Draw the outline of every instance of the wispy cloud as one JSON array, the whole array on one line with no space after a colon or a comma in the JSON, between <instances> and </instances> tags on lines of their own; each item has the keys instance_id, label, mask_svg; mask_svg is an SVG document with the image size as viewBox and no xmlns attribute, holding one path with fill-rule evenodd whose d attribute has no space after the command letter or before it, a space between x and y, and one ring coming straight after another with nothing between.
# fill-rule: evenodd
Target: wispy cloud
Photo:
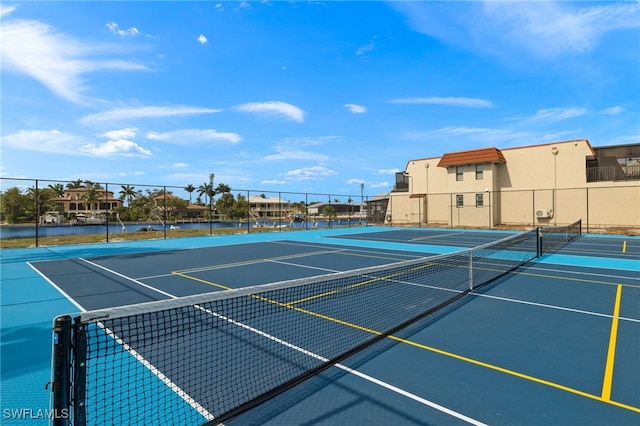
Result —
<instances>
[{"instance_id":1,"label":"wispy cloud","mask_svg":"<svg viewBox=\"0 0 640 426\"><path fill-rule=\"evenodd\" d=\"M120 140L108 141L104 143L96 144L85 144L79 147L79 151L92 156L109 157L148 157L152 155L151 151L143 148L134 142L129 140L121 139Z\"/></svg>"},{"instance_id":2,"label":"wispy cloud","mask_svg":"<svg viewBox=\"0 0 640 426\"><path fill-rule=\"evenodd\" d=\"M367 113L367 108L364 106L356 104L352 104L350 103L344 105L345 108L352 113L357 114Z\"/></svg>"},{"instance_id":3,"label":"wispy cloud","mask_svg":"<svg viewBox=\"0 0 640 426\"><path fill-rule=\"evenodd\" d=\"M219 141L234 143L238 143L242 140L241 136L235 133L227 132L219 132L214 129L183 129L167 132L156 132L150 131L146 133L146 138L152 140L164 141L186 145L196 142Z\"/></svg>"},{"instance_id":4,"label":"wispy cloud","mask_svg":"<svg viewBox=\"0 0 640 426\"><path fill-rule=\"evenodd\" d=\"M392 186L389 182L384 181L382 182L373 182L368 184L369 187L372 188L388 188Z\"/></svg>"},{"instance_id":5,"label":"wispy cloud","mask_svg":"<svg viewBox=\"0 0 640 426\"><path fill-rule=\"evenodd\" d=\"M345 183L349 185L360 185L365 183L365 181L361 179L348 179Z\"/></svg>"},{"instance_id":6,"label":"wispy cloud","mask_svg":"<svg viewBox=\"0 0 640 426\"><path fill-rule=\"evenodd\" d=\"M159 118L173 116L191 115L217 113L223 110L218 109L183 106L174 106L170 107L166 106L148 106L146 107L134 107L114 108L98 113L87 115L80 120L84 123L93 122L115 121L118 120L122 121L143 118Z\"/></svg>"},{"instance_id":7,"label":"wispy cloud","mask_svg":"<svg viewBox=\"0 0 640 426\"><path fill-rule=\"evenodd\" d=\"M401 170L397 168L393 168L395 169L381 169L379 170L374 174L379 175L395 175L395 174L400 172Z\"/></svg>"},{"instance_id":8,"label":"wispy cloud","mask_svg":"<svg viewBox=\"0 0 640 426\"><path fill-rule=\"evenodd\" d=\"M41 130L24 130L3 137L3 143L17 149L47 153L59 155L75 155L113 157L149 157L152 153L131 140L123 139L108 140L100 143L87 143L87 136L54 130L43 131Z\"/></svg>"},{"instance_id":9,"label":"wispy cloud","mask_svg":"<svg viewBox=\"0 0 640 426\"><path fill-rule=\"evenodd\" d=\"M0 18L10 14L16 10L17 6L18 5L11 5L7 6L2 4L0 4Z\"/></svg>"},{"instance_id":10,"label":"wispy cloud","mask_svg":"<svg viewBox=\"0 0 640 426\"><path fill-rule=\"evenodd\" d=\"M419 32L459 46L484 54L511 57L511 54L527 55L541 59L551 59L563 54L578 54L594 49L606 33L622 29L640 27L640 8L637 2L618 2L606 4L591 4L587 2L505 2L485 1L481 2L442 3L436 2L394 2L392 6L404 14L412 28Z\"/></svg>"},{"instance_id":11,"label":"wispy cloud","mask_svg":"<svg viewBox=\"0 0 640 426\"><path fill-rule=\"evenodd\" d=\"M124 30L120 29L118 24L114 22L110 21L106 25L109 30L114 34L121 36L135 36L139 34L139 32L137 28L136 27L132 27L126 30Z\"/></svg>"},{"instance_id":12,"label":"wispy cloud","mask_svg":"<svg viewBox=\"0 0 640 426\"><path fill-rule=\"evenodd\" d=\"M99 135L100 136L108 138L112 140L119 139L134 139L136 136L137 128L124 128L126 129L113 130L105 132Z\"/></svg>"},{"instance_id":13,"label":"wispy cloud","mask_svg":"<svg viewBox=\"0 0 640 426\"><path fill-rule=\"evenodd\" d=\"M196 39L199 43L203 45L207 43L208 40L207 39L203 34L200 34Z\"/></svg>"},{"instance_id":14,"label":"wispy cloud","mask_svg":"<svg viewBox=\"0 0 640 426\"><path fill-rule=\"evenodd\" d=\"M331 176L335 176L339 174L339 173L326 167L322 165L317 166L300 168L288 171L283 175L288 179L297 181L314 180L318 180L324 177Z\"/></svg>"},{"instance_id":15,"label":"wispy cloud","mask_svg":"<svg viewBox=\"0 0 640 426\"><path fill-rule=\"evenodd\" d=\"M357 49L356 54L358 56L362 56L367 54L375 49L375 45L374 41L371 41L371 42Z\"/></svg>"},{"instance_id":16,"label":"wispy cloud","mask_svg":"<svg viewBox=\"0 0 640 426\"><path fill-rule=\"evenodd\" d=\"M113 48L103 44L81 41L57 31L48 24L32 20L12 20L7 18L16 8L2 8L2 25L0 25L0 34L2 41L2 49L1 58L4 69L27 75L39 82L61 98L76 103L84 103L89 102L84 93L88 88L83 77L86 73L97 70L110 69L125 71L138 71L147 70L147 67L136 63L114 58L101 60L92 58L98 56L110 56Z\"/></svg>"},{"instance_id":17,"label":"wispy cloud","mask_svg":"<svg viewBox=\"0 0 640 426\"><path fill-rule=\"evenodd\" d=\"M388 101L389 103L398 104L432 104L458 107L479 108L489 108L493 107L492 102L486 100L473 98L461 97L420 97L416 98L399 98Z\"/></svg>"},{"instance_id":18,"label":"wispy cloud","mask_svg":"<svg viewBox=\"0 0 640 426\"><path fill-rule=\"evenodd\" d=\"M327 155L310 150L302 149L303 148L322 146L341 139L336 136L319 136L317 137L285 138L274 146L276 153L266 155L259 160L262 161L292 161L290 160L306 161L323 162L328 160Z\"/></svg>"},{"instance_id":19,"label":"wispy cloud","mask_svg":"<svg viewBox=\"0 0 640 426\"><path fill-rule=\"evenodd\" d=\"M262 158L263 161L290 161L294 160L317 161L324 161L328 160L328 156L316 152L299 150L284 150L284 149L274 154L267 155Z\"/></svg>"},{"instance_id":20,"label":"wispy cloud","mask_svg":"<svg viewBox=\"0 0 640 426\"><path fill-rule=\"evenodd\" d=\"M606 108L601 111L601 114L606 115L616 115L620 114L625 111L625 110L624 106L620 105L619 105L611 107L607 108Z\"/></svg>"},{"instance_id":21,"label":"wispy cloud","mask_svg":"<svg viewBox=\"0 0 640 426\"><path fill-rule=\"evenodd\" d=\"M303 110L296 106L291 104L279 101L269 101L267 102L255 102L242 104L235 107L235 109L242 112L281 116L289 120L303 123L305 114Z\"/></svg>"},{"instance_id":22,"label":"wispy cloud","mask_svg":"<svg viewBox=\"0 0 640 426\"><path fill-rule=\"evenodd\" d=\"M282 180L263 180L259 183L267 185L283 185L287 183L286 181Z\"/></svg>"},{"instance_id":23,"label":"wispy cloud","mask_svg":"<svg viewBox=\"0 0 640 426\"><path fill-rule=\"evenodd\" d=\"M553 121L558 121L577 117L585 115L588 111L584 108L573 107L575 108L555 108L541 109L536 112L533 116L527 117L524 119L534 121L542 120Z\"/></svg>"}]
</instances>

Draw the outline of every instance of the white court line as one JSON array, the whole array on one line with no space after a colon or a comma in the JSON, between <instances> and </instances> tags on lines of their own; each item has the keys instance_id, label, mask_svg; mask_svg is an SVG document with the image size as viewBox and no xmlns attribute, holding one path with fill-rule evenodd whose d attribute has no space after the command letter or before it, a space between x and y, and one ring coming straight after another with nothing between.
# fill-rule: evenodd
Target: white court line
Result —
<instances>
[{"instance_id":1,"label":"white court line","mask_svg":"<svg viewBox=\"0 0 640 426\"><path fill-rule=\"evenodd\" d=\"M188 394L166 376L155 366L148 361L134 349L126 343L112 331L98 321L98 326L104 329L109 336L110 336L137 360L143 365L155 376L170 389L176 393L180 398L188 404L201 415L208 420L213 420L215 417ZM173 299L177 299L177 297L167 292L147 285L120 273L82 258L78 259L93 266L130 281L141 286L157 292Z\"/></svg>"},{"instance_id":2,"label":"white court line","mask_svg":"<svg viewBox=\"0 0 640 426\"><path fill-rule=\"evenodd\" d=\"M39 275L60 293L81 312L86 312L86 309L78 303L55 283L42 273L34 266L30 262L26 262L29 267L30 267Z\"/></svg>"},{"instance_id":3,"label":"white court line","mask_svg":"<svg viewBox=\"0 0 640 426\"><path fill-rule=\"evenodd\" d=\"M471 424L479 426L486 426L485 424L469 417L433 402L420 397L402 389L352 369L341 364L336 363L334 366L363 379L437 410ZM297 351L325 362L330 361L328 359L299 347L262 331L231 319L199 306L195 305L194 307L214 316L218 317L233 324L281 344ZM135 357L142 362L155 374L166 384L193 407L210 420L214 419L213 415L209 413L187 394L174 384L134 350L130 348ZM175 299L179 297L152 287L110 269L81 258L79 259L94 266L147 288L153 289L171 298ZM212 418L207 417L208 414Z\"/></svg>"},{"instance_id":4,"label":"white court line","mask_svg":"<svg viewBox=\"0 0 640 426\"><path fill-rule=\"evenodd\" d=\"M470 295L514 303L556 310L582 314L612 319L613 315L594 312L559 306L527 301L523 300L514 299L491 295L471 292ZM640 319L631 318L618 316L617 318L620 320L640 323Z\"/></svg>"},{"instance_id":5,"label":"white court line","mask_svg":"<svg viewBox=\"0 0 640 426\"><path fill-rule=\"evenodd\" d=\"M410 241L418 241L432 239L454 235L460 236L462 234L459 232L455 232L451 233L448 233L429 236L411 238Z\"/></svg>"}]
</instances>

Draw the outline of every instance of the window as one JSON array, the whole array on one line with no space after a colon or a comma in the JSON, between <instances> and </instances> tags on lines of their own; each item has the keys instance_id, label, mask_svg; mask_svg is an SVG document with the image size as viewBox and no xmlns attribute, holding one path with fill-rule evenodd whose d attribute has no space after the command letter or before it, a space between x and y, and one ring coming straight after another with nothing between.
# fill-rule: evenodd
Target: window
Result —
<instances>
[{"instance_id":1,"label":"window","mask_svg":"<svg viewBox=\"0 0 640 426\"><path fill-rule=\"evenodd\" d=\"M484 194L480 193L478 194L476 194L476 207L483 207L483 198Z\"/></svg>"},{"instance_id":2,"label":"window","mask_svg":"<svg viewBox=\"0 0 640 426\"><path fill-rule=\"evenodd\" d=\"M481 164L476 164L475 169L476 180L482 180L483 178L483 165Z\"/></svg>"},{"instance_id":3,"label":"window","mask_svg":"<svg viewBox=\"0 0 640 426\"><path fill-rule=\"evenodd\" d=\"M456 181L463 181L463 167L461 166L456 166Z\"/></svg>"},{"instance_id":4,"label":"window","mask_svg":"<svg viewBox=\"0 0 640 426\"><path fill-rule=\"evenodd\" d=\"M456 206L457 208L461 208L464 206L463 195L464 194L457 194L456 197Z\"/></svg>"}]
</instances>

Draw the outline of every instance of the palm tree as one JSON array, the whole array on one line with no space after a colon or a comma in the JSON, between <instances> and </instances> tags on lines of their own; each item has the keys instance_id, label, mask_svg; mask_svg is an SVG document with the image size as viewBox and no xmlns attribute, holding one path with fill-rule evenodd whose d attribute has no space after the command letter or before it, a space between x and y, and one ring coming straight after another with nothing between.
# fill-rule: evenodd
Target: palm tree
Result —
<instances>
[{"instance_id":1,"label":"palm tree","mask_svg":"<svg viewBox=\"0 0 640 426\"><path fill-rule=\"evenodd\" d=\"M86 201L87 206L86 210L89 210L93 214L98 201L99 201L99 194L95 186L91 185L93 186L88 187L86 192L81 198Z\"/></svg>"},{"instance_id":2,"label":"palm tree","mask_svg":"<svg viewBox=\"0 0 640 426\"><path fill-rule=\"evenodd\" d=\"M206 195L207 196L205 205L206 204L210 204L209 203L211 199L215 194L215 192L211 183L206 183L207 182L204 183L198 187L198 196Z\"/></svg>"},{"instance_id":3,"label":"palm tree","mask_svg":"<svg viewBox=\"0 0 640 426\"><path fill-rule=\"evenodd\" d=\"M130 209L131 207L132 200L136 197L135 187L128 185L121 185L121 191L119 192L121 199L125 200L127 201L127 205Z\"/></svg>"},{"instance_id":4,"label":"palm tree","mask_svg":"<svg viewBox=\"0 0 640 426\"><path fill-rule=\"evenodd\" d=\"M215 188L215 194L225 194L231 192L231 188L228 185L221 183Z\"/></svg>"},{"instance_id":5,"label":"palm tree","mask_svg":"<svg viewBox=\"0 0 640 426\"><path fill-rule=\"evenodd\" d=\"M58 183L56 184L52 184L48 185L48 188L52 190L56 195L58 197L63 197L64 195L64 188L62 184Z\"/></svg>"},{"instance_id":6,"label":"palm tree","mask_svg":"<svg viewBox=\"0 0 640 426\"><path fill-rule=\"evenodd\" d=\"M84 187L82 179L78 179L78 180L67 183L67 188L70 189L76 189Z\"/></svg>"},{"instance_id":7,"label":"palm tree","mask_svg":"<svg viewBox=\"0 0 640 426\"><path fill-rule=\"evenodd\" d=\"M192 204L192 192L193 192L197 189L191 184L189 184L183 189L189 193L189 204Z\"/></svg>"},{"instance_id":8,"label":"palm tree","mask_svg":"<svg viewBox=\"0 0 640 426\"><path fill-rule=\"evenodd\" d=\"M336 217L336 211L333 205L328 205L324 207L322 211L322 215L329 218L330 221L332 217Z\"/></svg>"}]
</instances>

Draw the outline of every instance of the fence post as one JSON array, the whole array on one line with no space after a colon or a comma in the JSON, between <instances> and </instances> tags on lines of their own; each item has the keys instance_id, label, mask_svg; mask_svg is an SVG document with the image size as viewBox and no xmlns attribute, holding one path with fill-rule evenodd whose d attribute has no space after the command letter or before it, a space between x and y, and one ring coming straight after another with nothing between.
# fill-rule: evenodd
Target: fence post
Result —
<instances>
[{"instance_id":1,"label":"fence post","mask_svg":"<svg viewBox=\"0 0 640 426\"><path fill-rule=\"evenodd\" d=\"M35 200L35 235L35 243L36 247L39 247L39 224L40 220L39 213L39 194L38 181L36 178L35 183L35 192L34 196Z\"/></svg>"}]
</instances>

